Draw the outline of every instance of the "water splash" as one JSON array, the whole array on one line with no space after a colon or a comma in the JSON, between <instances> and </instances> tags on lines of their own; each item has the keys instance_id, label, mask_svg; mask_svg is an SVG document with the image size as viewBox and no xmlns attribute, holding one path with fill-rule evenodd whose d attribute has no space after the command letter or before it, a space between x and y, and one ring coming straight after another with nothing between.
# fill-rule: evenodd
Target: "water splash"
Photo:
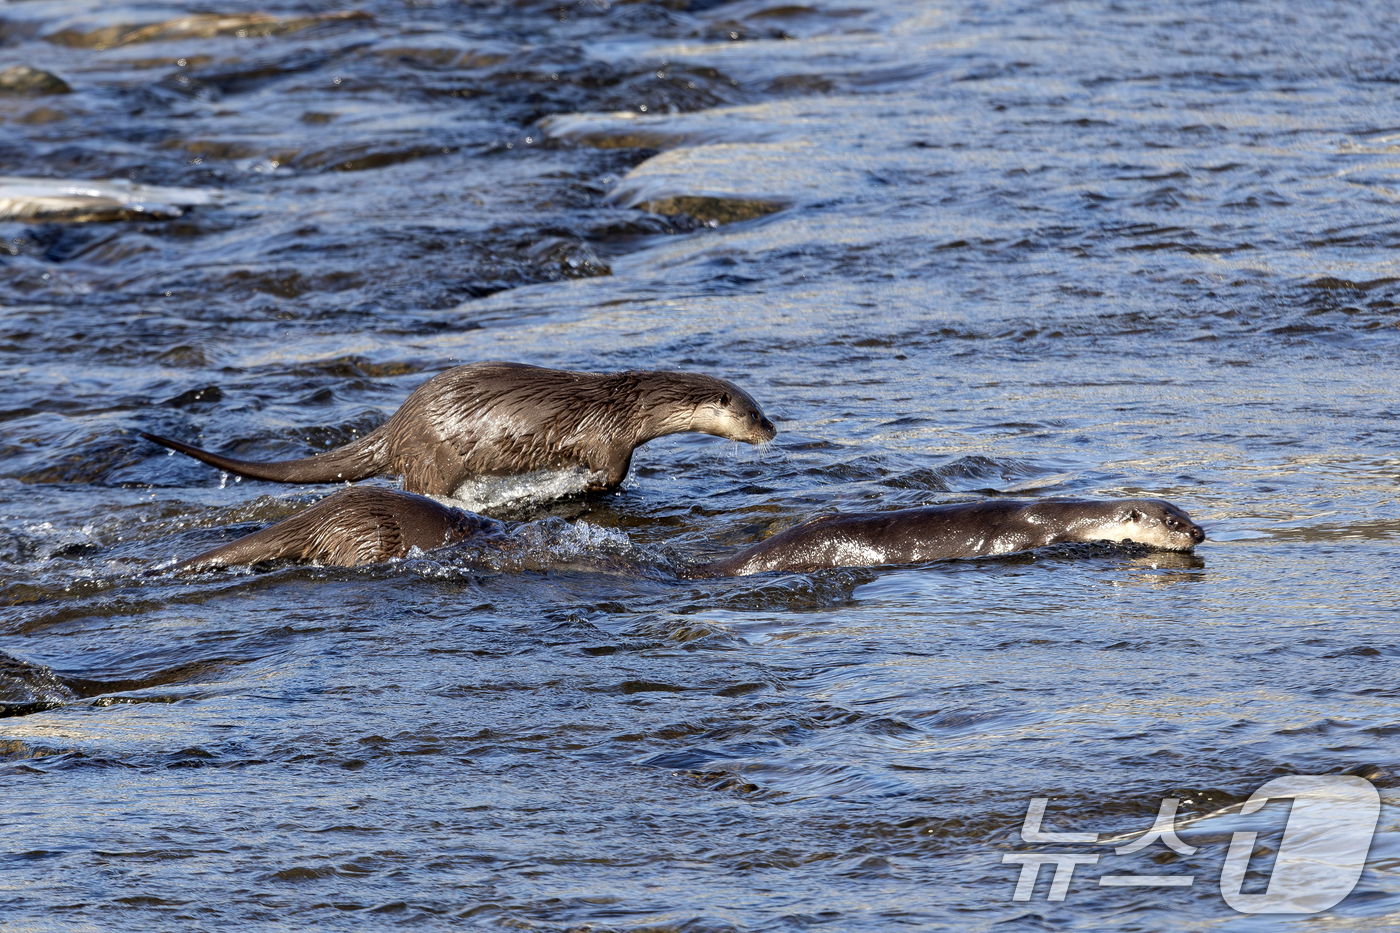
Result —
<instances>
[{"instance_id":1,"label":"water splash","mask_svg":"<svg viewBox=\"0 0 1400 933\"><path fill-rule=\"evenodd\" d=\"M581 468L561 471L540 471L516 476L488 477L468 480L456 489L451 498L442 498L443 503L477 512L486 512L498 507L550 501L585 492L596 476L594 472Z\"/></svg>"}]
</instances>

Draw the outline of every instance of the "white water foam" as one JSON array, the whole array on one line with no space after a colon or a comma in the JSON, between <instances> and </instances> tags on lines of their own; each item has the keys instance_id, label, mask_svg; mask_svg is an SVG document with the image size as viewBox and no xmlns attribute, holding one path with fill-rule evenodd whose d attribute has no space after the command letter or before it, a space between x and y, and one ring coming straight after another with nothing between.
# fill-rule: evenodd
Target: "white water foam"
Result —
<instances>
[{"instance_id":1,"label":"white water foam","mask_svg":"<svg viewBox=\"0 0 1400 933\"><path fill-rule=\"evenodd\" d=\"M133 215L144 215L156 219L180 217L187 207L218 202L223 197L222 192L206 189L160 187L137 184L125 179L98 180L73 180L2 176L0 180L0 220L81 222L87 220L111 220Z\"/></svg>"},{"instance_id":2,"label":"white water foam","mask_svg":"<svg viewBox=\"0 0 1400 933\"><path fill-rule=\"evenodd\" d=\"M479 478L464 482L444 503L477 512L501 506L533 502L544 502L586 491L597 474L582 468L562 471L539 471L516 476Z\"/></svg>"}]
</instances>

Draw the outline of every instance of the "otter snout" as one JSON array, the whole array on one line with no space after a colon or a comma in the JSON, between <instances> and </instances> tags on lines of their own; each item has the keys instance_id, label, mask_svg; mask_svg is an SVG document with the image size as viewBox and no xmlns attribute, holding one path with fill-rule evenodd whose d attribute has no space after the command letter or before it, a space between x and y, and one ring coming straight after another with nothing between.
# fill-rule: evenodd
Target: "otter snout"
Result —
<instances>
[{"instance_id":1,"label":"otter snout","mask_svg":"<svg viewBox=\"0 0 1400 933\"><path fill-rule=\"evenodd\" d=\"M1165 543L1161 545L1176 550L1189 551L1206 539L1206 534L1203 528L1182 514L1178 516L1169 516L1166 523L1167 527L1165 534L1171 543ZM1143 543L1152 543L1145 540Z\"/></svg>"},{"instance_id":2,"label":"otter snout","mask_svg":"<svg viewBox=\"0 0 1400 933\"><path fill-rule=\"evenodd\" d=\"M1206 540L1206 534L1203 528L1193 520L1183 510L1166 503L1165 524L1172 533L1188 537L1190 543L1186 545L1187 549Z\"/></svg>"}]
</instances>

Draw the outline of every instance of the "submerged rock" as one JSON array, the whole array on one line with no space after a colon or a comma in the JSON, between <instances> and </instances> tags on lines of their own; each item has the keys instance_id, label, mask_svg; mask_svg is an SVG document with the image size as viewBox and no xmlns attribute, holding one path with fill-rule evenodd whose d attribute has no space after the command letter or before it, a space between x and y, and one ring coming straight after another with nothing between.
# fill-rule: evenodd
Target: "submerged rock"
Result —
<instances>
[{"instance_id":1,"label":"submerged rock","mask_svg":"<svg viewBox=\"0 0 1400 933\"><path fill-rule=\"evenodd\" d=\"M552 236L535 243L526 252L536 265L556 270L565 278L584 278L611 274L611 269L589 245L578 239Z\"/></svg>"},{"instance_id":2,"label":"submerged rock","mask_svg":"<svg viewBox=\"0 0 1400 933\"><path fill-rule=\"evenodd\" d=\"M499 65L520 54L519 46L499 41L481 41L446 32L434 32L422 35L396 36L375 45L369 53L379 58L397 62L417 68L436 70L473 69Z\"/></svg>"},{"instance_id":3,"label":"submerged rock","mask_svg":"<svg viewBox=\"0 0 1400 933\"><path fill-rule=\"evenodd\" d=\"M109 25L88 30L75 26L59 30L44 37L48 42L78 48L102 49L145 42L212 38L218 36L233 36L239 38L253 38L297 32L320 24L373 19L370 14L359 11L339 11L319 15L285 18L263 13L228 15L210 13L185 16L162 22L142 25L128 24Z\"/></svg>"},{"instance_id":4,"label":"submerged rock","mask_svg":"<svg viewBox=\"0 0 1400 933\"><path fill-rule=\"evenodd\" d=\"M608 195L609 202L628 208L639 208L667 216L685 215L713 226L747 220L792 207L817 203L837 197L856 197L881 182L840 148L822 146L801 138L761 142L718 143L689 146L665 151L633 168Z\"/></svg>"},{"instance_id":5,"label":"submerged rock","mask_svg":"<svg viewBox=\"0 0 1400 933\"><path fill-rule=\"evenodd\" d=\"M18 65L0 72L0 94L17 95L47 95L72 93L72 87L62 79L49 72L36 69L23 65Z\"/></svg>"},{"instance_id":6,"label":"submerged rock","mask_svg":"<svg viewBox=\"0 0 1400 933\"><path fill-rule=\"evenodd\" d=\"M46 666L33 664L0 652L0 718L29 714L55 708L77 699L77 695Z\"/></svg>"},{"instance_id":7,"label":"submerged rock","mask_svg":"<svg viewBox=\"0 0 1400 933\"><path fill-rule=\"evenodd\" d=\"M653 200L641 201L631 205L652 213L668 217L688 217L705 224L717 226L743 221L767 215L784 209L787 205L782 202L761 199L703 196L674 196Z\"/></svg>"}]
</instances>

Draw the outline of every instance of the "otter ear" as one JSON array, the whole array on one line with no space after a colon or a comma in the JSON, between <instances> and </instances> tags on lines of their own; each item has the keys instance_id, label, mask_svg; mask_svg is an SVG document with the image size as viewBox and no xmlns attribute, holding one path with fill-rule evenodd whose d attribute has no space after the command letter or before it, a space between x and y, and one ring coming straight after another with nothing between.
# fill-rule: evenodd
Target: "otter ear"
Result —
<instances>
[{"instance_id":1,"label":"otter ear","mask_svg":"<svg viewBox=\"0 0 1400 933\"><path fill-rule=\"evenodd\" d=\"M718 403L721 407L725 407L729 406L731 402L731 396L727 393L723 393L720 397Z\"/></svg>"},{"instance_id":2,"label":"otter ear","mask_svg":"<svg viewBox=\"0 0 1400 933\"><path fill-rule=\"evenodd\" d=\"M1128 520L1135 523L1140 522L1146 518L1145 514L1136 508L1134 508L1129 510Z\"/></svg>"}]
</instances>

